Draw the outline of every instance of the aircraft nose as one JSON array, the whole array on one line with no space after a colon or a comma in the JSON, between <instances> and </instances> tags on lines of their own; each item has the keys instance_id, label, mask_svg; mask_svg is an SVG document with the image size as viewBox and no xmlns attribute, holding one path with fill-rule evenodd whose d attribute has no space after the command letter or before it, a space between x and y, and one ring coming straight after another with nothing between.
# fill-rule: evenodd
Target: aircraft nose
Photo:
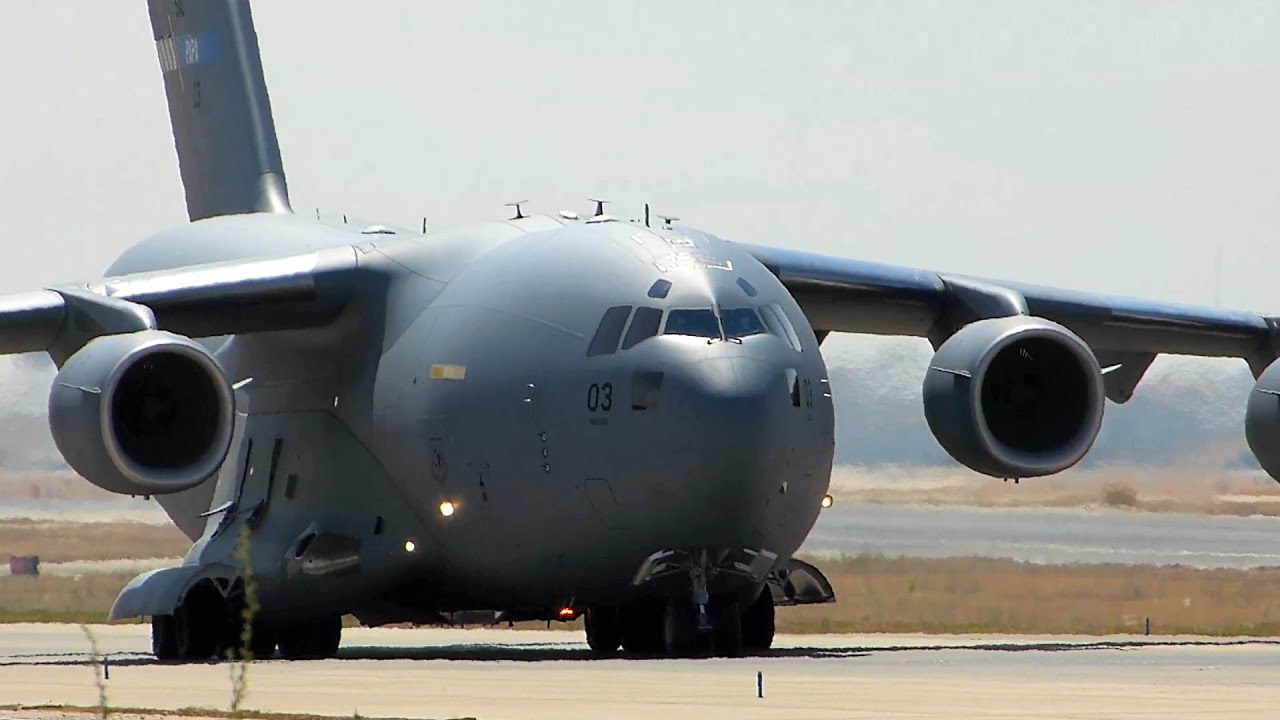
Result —
<instances>
[{"instance_id":1,"label":"aircraft nose","mask_svg":"<svg viewBox=\"0 0 1280 720\"><path fill-rule=\"evenodd\" d=\"M687 418L699 420L704 431L720 440L747 440L763 429L763 421L768 419L771 401L782 398L785 385L784 372L766 362L746 355L730 355L699 360L688 363L676 373L677 396Z\"/></svg>"},{"instance_id":2,"label":"aircraft nose","mask_svg":"<svg viewBox=\"0 0 1280 720\"><path fill-rule=\"evenodd\" d=\"M672 482L678 483L683 512L678 514L688 544L701 546L740 545L751 531L762 528L770 485L779 473L778 463L784 460L778 422L787 397L785 369L742 353L702 359L686 363L670 374L673 421L667 427L670 443L676 450L671 458Z\"/></svg>"}]
</instances>

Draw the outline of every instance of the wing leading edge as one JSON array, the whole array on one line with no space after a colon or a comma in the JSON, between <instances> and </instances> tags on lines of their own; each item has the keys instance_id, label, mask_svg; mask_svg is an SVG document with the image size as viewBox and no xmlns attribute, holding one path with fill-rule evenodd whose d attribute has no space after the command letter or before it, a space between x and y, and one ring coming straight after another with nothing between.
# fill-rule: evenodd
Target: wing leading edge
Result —
<instances>
[{"instance_id":1,"label":"wing leading edge","mask_svg":"<svg viewBox=\"0 0 1280 720\"><path fill-rule=\"evenodd\" d=\"M352 288L349 275L359 267L357 249L347 246L292 257L195 265L171 270L112 277L87 285L67 286L0 297L0 354L46 351L59 363L89 340L103 334L159 328L191 337L202 337L313 327L332 322L350 301Z\"/></svg>"},{"instance_id":2,"label":"wing leading edge","mask_svg":"<svg viewBox=\"0 0 1280 720\"><path fill-rule=\"evenodd\" d=\"M1123 403L1156 354L1170 354L1244 358L1256 378L1280 353L1280 319L1255 313L1078 292L1023 283L970 277L760 246L744 248L778 277L798 302L820 337L830 332L840 332L927 337L936 347L962 326L974 320L1022 314L1047 318L1068 328L1090 344L1103 367L1118 367L1117 380L1126 376L1131 382L1109 383L1108 396Z\"/></svg>"}]
</instances>

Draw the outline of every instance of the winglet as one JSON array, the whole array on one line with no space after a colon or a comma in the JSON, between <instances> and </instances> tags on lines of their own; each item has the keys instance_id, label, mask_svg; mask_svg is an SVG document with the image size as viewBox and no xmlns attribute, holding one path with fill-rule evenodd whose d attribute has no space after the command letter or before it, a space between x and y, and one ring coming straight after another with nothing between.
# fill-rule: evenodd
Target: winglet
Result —
<instances>
[{"instance_id":1,"label":"winglet","mask_svg":"<svg viewBox=\"0 0 1280 720\"><path fill-rule=\"evenodd\" d=\"M248 0L148 0L150 18L164 83L189 216L192 221L214 216L255 212L291 213L283 168Z\"/></svg>"}]
</instances>

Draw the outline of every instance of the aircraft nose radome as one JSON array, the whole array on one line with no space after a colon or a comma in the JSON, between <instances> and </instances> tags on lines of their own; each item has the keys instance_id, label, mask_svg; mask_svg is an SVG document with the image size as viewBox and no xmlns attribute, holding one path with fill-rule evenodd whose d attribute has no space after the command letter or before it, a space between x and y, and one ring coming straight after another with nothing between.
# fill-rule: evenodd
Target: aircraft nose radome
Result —
<instances>
[{"instance_id":1,"label":"aircraft nose radome","mask_svg":"<svg viewBox=\"0 0 1280 720\"><path fill-rule=\"evenodd\" d=\"M777 472L778 453L777 422L786 397L785 370L748 357L720 357L688 363L676 376L672 396L680 398L672 427L677 445L684 445L672 468L688 515L682 523L689 544L707 546L741 545L763 529L769 486Z\"/></svg>"},{"instance_id":2,"label":"aircraft nose radome","mask_svg":"<svg viewBox=\"0 0 1280 720\"><path fill-rule=\"evenodd\" d=\"M685 418L698 422L701 429L720 442L748 442L760 439L756 436L767 427L774 404L784 396L785 374L781 368L772 368L765 362L746 357L720 357L693 362L681 373L678 382Z\"/></svg>"}]
</instances>

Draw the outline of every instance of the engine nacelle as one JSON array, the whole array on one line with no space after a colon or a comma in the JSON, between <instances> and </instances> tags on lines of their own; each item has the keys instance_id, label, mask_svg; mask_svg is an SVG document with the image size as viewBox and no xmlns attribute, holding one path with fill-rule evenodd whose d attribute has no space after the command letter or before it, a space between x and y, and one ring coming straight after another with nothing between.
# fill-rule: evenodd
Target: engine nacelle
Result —
<instances>
[{"instance_id":1,"label":"engine nacelle","mask_svg":"<svg viewBox=\"0 0 1280 720\"><path fill-rule=\"evenodd\" d=\"M99 336L67 359L55 378L49 400L49 422L55 444L72 468L91 482L111 492L133 495L166 494L196 486L217 472L230 447L234 420L234 392L214 358L192 339L161 331L150 330L127 334Z\"/></svg>"},{"instance_id":2,"label":"engine nacelle","mask_svg":"<svg viewBox=\"0 0 1280 720\"><path fill-rule=\"evenodd\" d=\"M924 410L930 429L943 448L957 461L978 472L1001 478L1034 477L1056 473L1075 465L1092 446L1101 425L1106 397L1098 362L1089 346L1069 329L1040 317L1014 316L976 321L962 328L941 345L932 360L924 382Z\"/></svg>"},{"instance_id":3,"label":"engine nacelle","mask_svg":"<svg viewBox=\"0 0 1280 720\"><path fill-rule=\"evenodd\" d=\"M1274 479L1280 480L1280 362L1272 362L1258 378L1250 394L1247 404L1245 423L1247 442L1253 454L1265 471Z\"/></svg>"}]
</instances>

